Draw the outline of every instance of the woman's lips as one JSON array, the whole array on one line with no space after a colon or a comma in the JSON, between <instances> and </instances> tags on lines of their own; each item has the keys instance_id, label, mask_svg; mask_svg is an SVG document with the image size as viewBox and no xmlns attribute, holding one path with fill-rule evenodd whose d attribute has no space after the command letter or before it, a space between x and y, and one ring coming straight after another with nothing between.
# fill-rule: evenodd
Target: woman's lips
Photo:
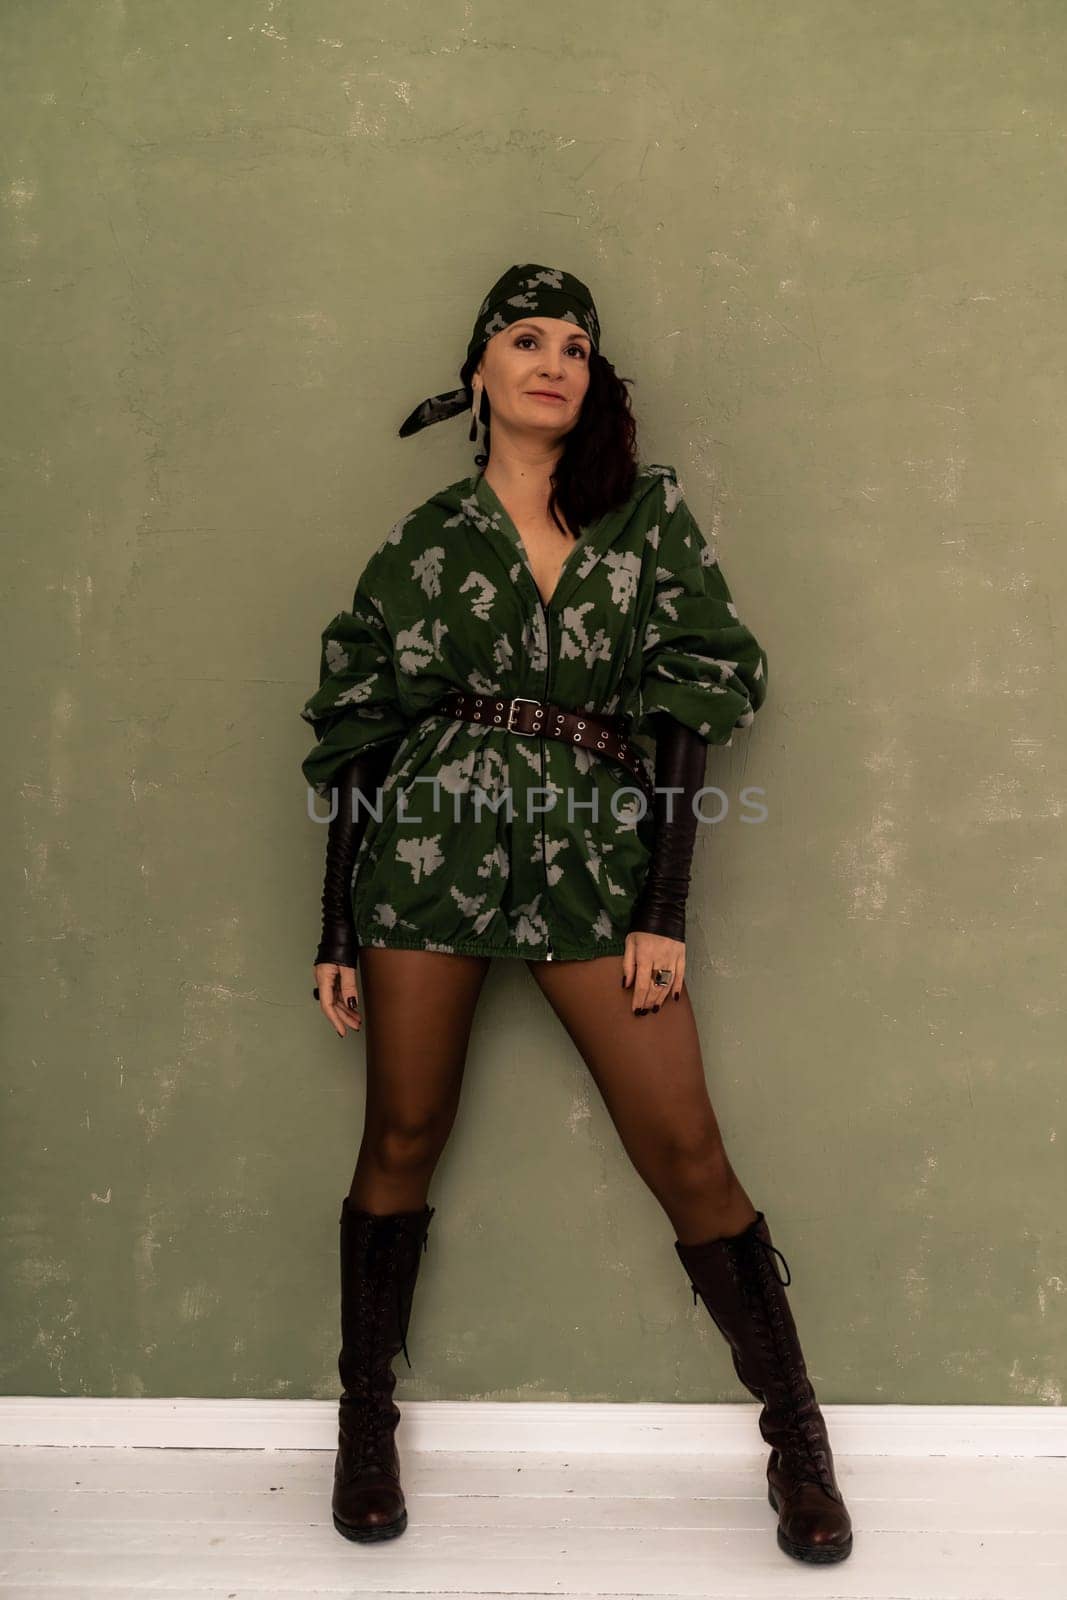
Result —
<instances>
[{"instance_id":1,"label":"woman's lips","mask_svg":"<svg viewBox=\"0 0 1067 1600\"><path fill-rule=\"evenodd\" d=\"M530 391L531 397L544 399L556 403L565 403L563 396L554 395L543 392L535 391Z\"/></svg>"}]
</instances>

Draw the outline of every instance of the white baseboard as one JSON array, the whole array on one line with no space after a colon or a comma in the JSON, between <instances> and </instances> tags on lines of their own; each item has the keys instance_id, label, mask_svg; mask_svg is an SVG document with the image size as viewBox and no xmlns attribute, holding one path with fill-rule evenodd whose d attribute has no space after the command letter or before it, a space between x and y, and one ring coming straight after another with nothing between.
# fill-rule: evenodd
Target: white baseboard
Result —
<instances>
[{"instance_id":1,"label":"white baseboard","mask_svg":"<svg viewBox=\"0 0 1067 1600\"><path fill-rule=\"evenodd\" d=\"M757 1402L709 1404L513 1403L402 1401L398 1440L407 1450L436 1451L747 1454L766 1451L757 1428ZM73 1446L288 1450L336 1448L337 1401L198 1398L112 1398L12 1396L0 1398L0 1446ZM1067 1406L828 1405L821 1406L836 1456L883 1456L1030 1457L1067 1455Z\"/></svg>"}]
</instances>

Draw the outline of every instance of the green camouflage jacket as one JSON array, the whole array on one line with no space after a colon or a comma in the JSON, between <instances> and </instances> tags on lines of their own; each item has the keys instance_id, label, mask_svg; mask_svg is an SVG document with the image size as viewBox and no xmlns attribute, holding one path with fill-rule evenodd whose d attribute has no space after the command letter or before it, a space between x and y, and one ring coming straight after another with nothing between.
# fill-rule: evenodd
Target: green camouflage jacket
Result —
<instances>
[{"instance_id":1,"label":"green camouflage jacket","mask_svg":"<svg viewBox=\"0 0 1067 1600\"><path fill-rule=\"evenodd\" d=\"M301 765L309 785L324 799L353 754L401 738L384 784L367 798L372 807L353 869L353 913L359 944L538 959L582 959L620 953L654 840L654 821L630 772L596 751L431 713L448 691L553 701L565 707L631 715L630 735L654 739L656 717L666 712L713 744L731 744L733 729L748 727L767 692L767 656L740 620L715 554L690 512L672 466L641 467L629 500L586 528L568 554L549 604L540 597L519 531L481 472L446 487L397 522L366 563L350 609L333 616L322 634L319 687L300 711L319 741ZM641 747L644 770L654 779L654 754Z\"/></svg>"}]
</instances>

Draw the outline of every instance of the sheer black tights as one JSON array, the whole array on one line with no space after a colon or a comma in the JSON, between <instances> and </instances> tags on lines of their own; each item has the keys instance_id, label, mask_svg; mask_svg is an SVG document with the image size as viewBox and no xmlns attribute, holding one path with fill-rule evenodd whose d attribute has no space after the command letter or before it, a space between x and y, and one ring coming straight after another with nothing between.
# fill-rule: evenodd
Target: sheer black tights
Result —
<instances>
[{"instance_id":1,"label":"sheer black tights","mask_svg":"<svg viewBox=\"0 0 1067 1600\"><path fill-rule=\"evenodd\" d=\"M528 961L527 967L584 1060L633 1165L662 1206L682 1243L737 1234L756 1216L755 1208L733 1171L707 1091L697 1028L686 990L657 1013L634 1017L631 992L621 987L622 957L612 956L585 961ZM490 959L442 953L367 949L360 952L361 998L367 1056L365 1128L351 1190L355 1203L375 1212L418 1209L425 1203L432 1174L455 1120L473 1017Z\"/></svg>"},{"instance_id":2,"label":"sheer black tights","mask_svg":"<svg viewBox=\"0 0 1067 1600\"><path fill-rule=\"evenodd\" d=\"M738 1233L757 1215L729 1162L706 1086L698 1032L686 989L656 1012L639 1018L632 1013L633 992L620 986L622 957L612 956L581 962L528 962L528 966L587 1065L632 1164L664 1208L683 1244Z\"/></svg>"},{"instance_id":3,"label":"sheer black tights","mask_svg":"<svg viewBox=\"0 0 1067 1600\"><path fill-rule=\"evenodd\" d=\"M357 979L366 1055L364 1132L349 1193L355 1206L376 1213L421 1209L426 1203L429 1182L456 1117L475 1007L491 959L423 950L410 951L365 947L359 951Z\"/></svg>"}]
</instances>

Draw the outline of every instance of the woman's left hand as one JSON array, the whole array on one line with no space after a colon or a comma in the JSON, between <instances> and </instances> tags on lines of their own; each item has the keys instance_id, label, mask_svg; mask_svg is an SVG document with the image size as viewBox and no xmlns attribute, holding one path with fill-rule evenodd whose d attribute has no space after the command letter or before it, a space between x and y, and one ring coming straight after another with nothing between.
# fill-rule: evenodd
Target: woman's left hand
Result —
<instances>
[{"instance_id":1,"label":"woman's left hand","mask_svg":"<svg viewBox=\"0 0 1067 1600\"><path fill-rule=\"evenodd\" d=\"M633 1013L643 1015L647 1011L658 1011L663 1003L672 998L677 1001L683 984L685 968L685 943L660 935L638 931L627 933L623 958L623 987L633 987ZM656 986L652 981L653 971L662 968L672 971L673 979L669 986Z\"/></svg>"}]
</instances>

